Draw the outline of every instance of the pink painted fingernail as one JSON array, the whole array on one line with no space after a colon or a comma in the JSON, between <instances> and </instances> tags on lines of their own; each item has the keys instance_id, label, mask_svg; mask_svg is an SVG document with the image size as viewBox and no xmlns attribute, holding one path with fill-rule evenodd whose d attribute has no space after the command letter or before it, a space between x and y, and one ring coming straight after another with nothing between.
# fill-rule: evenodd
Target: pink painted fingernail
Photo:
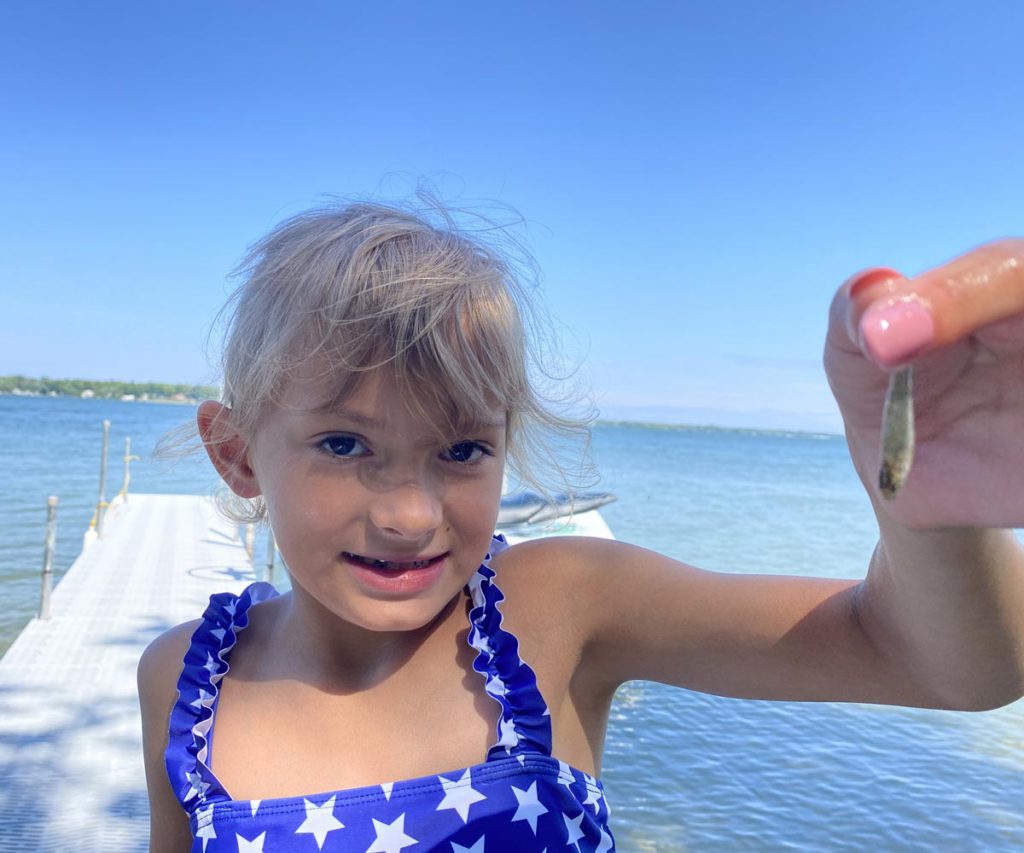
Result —
<instances>
[{"instance_id":1,"label":"pink painted fingernail","mask_svg":"<svg viewBox=\"0 0 1024 853\"><path fill-rule=\"evenodd\" d=\"M878 267L866 270L854 277L848 284L847 292L850 299L854 299L858 294L877 282L887 280L902 279L905 277L894 269L883 267Z\"/></svg>"},{"instance_id":2,"label":"pink painted fingernail","mask_svg":"<svg viewBox=\"0 0 1024 853\"><path fill-rule=\"evenodd\" d=\"M934 323L930 313L922 303L914 298L893 304L870 307L863 315L860 324L860 334L862 346L875 361L884 366L894 366L906 361L933 341L935 333Z\"/></svg>"}]
</instances>

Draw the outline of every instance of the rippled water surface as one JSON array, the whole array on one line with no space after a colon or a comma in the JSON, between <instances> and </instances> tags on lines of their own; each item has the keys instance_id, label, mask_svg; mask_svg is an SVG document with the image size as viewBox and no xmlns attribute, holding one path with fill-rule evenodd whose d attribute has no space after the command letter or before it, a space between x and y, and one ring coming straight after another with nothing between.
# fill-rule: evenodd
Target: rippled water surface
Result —
<instances>
[{"instance_id":1,"label":"rippled water surface","mask_svg":"<svg viewBox=\"0 0 1024 853\"><path fill-rule=\"evenodd\" d=\"M622 688L613 707L603 777L613 811L612 826L621 850L1024 850L1024 703L981 715L867 706L756 702L722 699L637 681ZM873 515L852 471L842 439L836 437L605 424L595 429L594 452L606 488L617 493L620 500L601 511L617 536L705 568L724 571L859 577L863 574L877 535ZM133 464L132 490L143 492L211 492L217 481L205 461L195 457L168 467L148 458L159 435L194 416L192 407L68 399L0 398L0 592L0 651L8 645L37 607L47 494L60 495L56 570L65 571L77 554L96 501L102 419L112 420L108 497L121 487L124 436L143 459Z\"/></svg>"}]
</instances>

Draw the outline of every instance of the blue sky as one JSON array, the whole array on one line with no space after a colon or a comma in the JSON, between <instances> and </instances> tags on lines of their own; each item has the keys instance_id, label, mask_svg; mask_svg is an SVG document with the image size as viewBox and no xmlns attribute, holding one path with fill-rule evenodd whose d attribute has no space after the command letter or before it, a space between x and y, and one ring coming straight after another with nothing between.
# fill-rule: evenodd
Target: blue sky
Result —
<instances>
[{"instance_id":1,"label":"blue sky","mask_svg":"<svg viewBox=\"0 0 1024 853\"><path fill-rule=\"evenodd\" d=\"M226 275L249 243L283 217L317 203L325 193L403 196L425 176L455 205L492 200L515 207L526 219L524 234L541 267L546 305L560 321L604 415L743 426L838 430L840 423L819 363L828 305L841 280L863 266L885 264L913 274L988 239L1024 231L1024 68L1019 57L1024 7L1011 3L726 3L180 2L172 4L17 2L0 11L0 373L189 382L212 379L202 342L227 291Z\"/></svg>"}]
</instances>

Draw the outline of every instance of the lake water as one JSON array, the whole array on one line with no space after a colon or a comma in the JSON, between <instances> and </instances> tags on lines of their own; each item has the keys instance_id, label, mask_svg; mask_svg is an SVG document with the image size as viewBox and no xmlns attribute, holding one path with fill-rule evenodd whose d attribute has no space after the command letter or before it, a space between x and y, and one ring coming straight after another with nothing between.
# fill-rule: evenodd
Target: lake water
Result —
<instances>
[{"instance_id":1,"label":"lake water","mask_svg":"<svg viewBox=\"0 0 1024 853\"><path fill-rule=\"evenodd\" d=\"M637 681L620 689L609 726L603 778L613 810L612 827L622 851L805 850L1023 850L1024 841L1024 702L981 715L859 705L776 703L729 700ZM841 437L603 424L594 429L594 454L604 487L620 497L601 511L618 537L712 570L859 577L864 573L877 533L869 505L854 475ZM108 498L121 487L124 436L133 441L132 491L209 493L218 481L204 459L193 458L168 466L148 458L158 437L195 415L192 407L90 400L0 397L0 596L0 651L6 648L37 607L47 494L60 495L56 565L59 576L78 553L96 501L102 419L112 421Z\"/></svg>"}]
</instances>

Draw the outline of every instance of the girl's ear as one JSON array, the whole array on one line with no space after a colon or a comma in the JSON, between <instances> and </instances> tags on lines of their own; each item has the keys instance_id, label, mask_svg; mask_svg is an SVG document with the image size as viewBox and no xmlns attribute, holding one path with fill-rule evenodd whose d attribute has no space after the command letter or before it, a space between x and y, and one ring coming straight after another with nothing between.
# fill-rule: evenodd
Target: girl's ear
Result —
<instances>
[{"instance_id":1,"label":"girl's ear","mask_svg":"<svg viewBox=\"0 0 1024 853\"><path fill-rule=\"evenodd\" d=\"M209 457L225 483L241 498L254 498L261 494L255 474L248 461L248 444L234 423L231 410L219 403L205 400L199 407L197 414L198 429Z\"/></svg>"}]
</instances>

